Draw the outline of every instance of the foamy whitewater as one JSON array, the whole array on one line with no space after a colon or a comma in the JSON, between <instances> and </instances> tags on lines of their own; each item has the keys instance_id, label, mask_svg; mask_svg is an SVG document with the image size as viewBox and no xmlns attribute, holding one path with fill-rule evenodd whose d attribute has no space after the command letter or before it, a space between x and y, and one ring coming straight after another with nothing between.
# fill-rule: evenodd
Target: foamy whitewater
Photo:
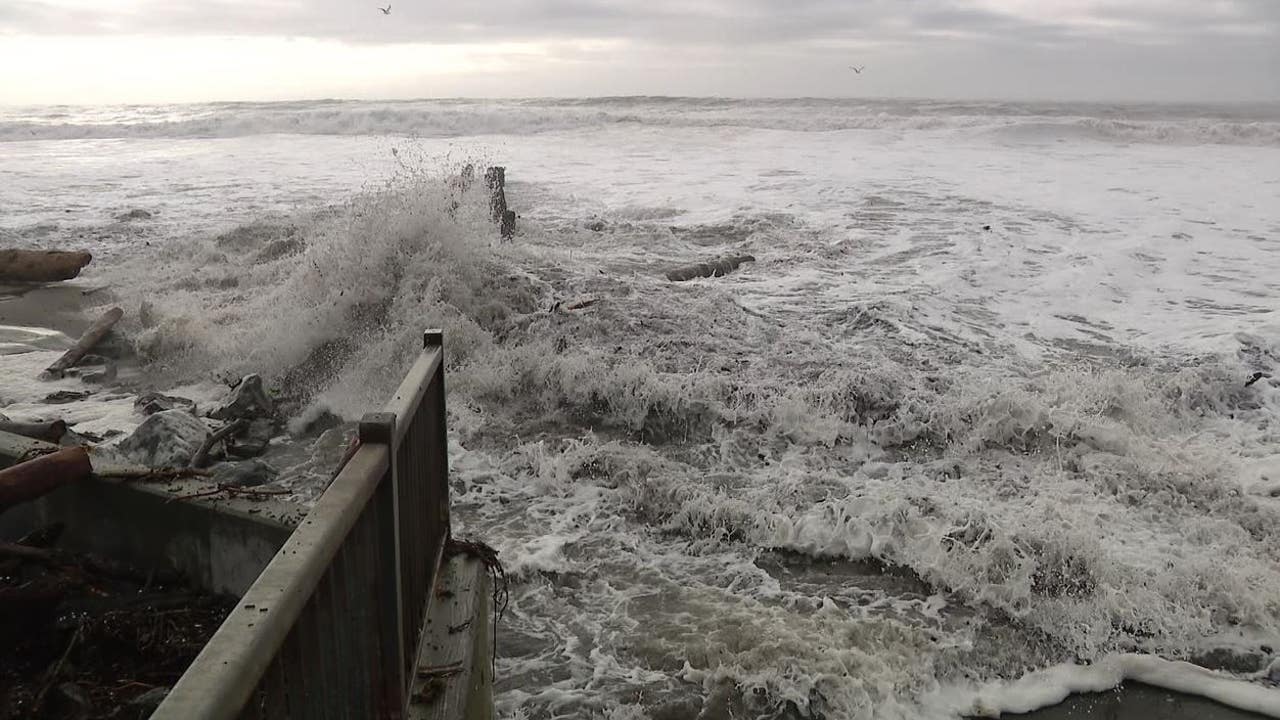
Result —
<instances>
[{"instance_id":1,"label":"foamy whitewater","mask_svg":"<svg viewBox=\"0 0 1280 720\"><path fill-rule=\"evenodd\" d=\"M222 376L256 371L299 406L298 428L324 408L353 419L383 402L417 352L423 327L446 328L456 531L496 545L514 582L499 636L498 703L504 718L946 718L1026 711L1133 679L1280 718L1280 284L1280 108L629 98L564 101L321 102L150 107L6 109L0 112L0 246L91 249L96 259L77 283L127 310L124 330L143 360L148 388L206 392ZM9 330L0 359L0 412L22 418L45 412L27 379L59 352L58 338ZM511 244L498 243L482 188L462 192L449 180L466 163L505 165L520 232ZM333 429L280 482L314 497L343 440ZM758 258L727 277L671 284L666 268L733 252ZM127 399L60 405L95 431L137 423ZM596 304L566 313L556 304L589 294ZM153 212L151 219L116 219L134 208Z\"/></svg>"}]
</instances>

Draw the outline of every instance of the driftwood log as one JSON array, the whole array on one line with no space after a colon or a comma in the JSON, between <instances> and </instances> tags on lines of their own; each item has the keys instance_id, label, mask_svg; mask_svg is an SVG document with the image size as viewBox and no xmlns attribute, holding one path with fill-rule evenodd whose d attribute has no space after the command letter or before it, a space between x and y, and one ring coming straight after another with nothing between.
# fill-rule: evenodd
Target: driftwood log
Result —
<instances>
[{"instance_id":1,"label":"driftwood log","mask_svg":"<svg viewBox=\"0 0 1280 720\"><path fill-rule=\"evenodd\" d=\"M723 276L736 269L745 262L751 262L755 260L754 256L748 255L737 255L735 256L728 256L707 262L679 267L669 271L666 274L667 279L673 281L685 281L698 278Z\"/></svg>"},{"instance_id":2,"label":"driftwood log","mask_svg":"<svg viewBox=\"0 0 1280 720\"><path fill-rule=\"evenodd\" d=\"M207 463L209 453L219 443L228 437L241 431L249 426L249 420L241 418L219 429L211 434L193 455L189 463L189 467L198 469L204 467Z\"/></svg>"},{"instance_id":3,"label":"driftwood log","mask_svg":"<svg viewBox=\"0 0 1280 720\"><path fill-rule=\"evenodd\" d=\"M66 351L63 355L41 374L40 378L44 380L59 379L63 377L66 371L82 359L88 352L94 348L111 329L123 317L123 311L117 307L109 310L88 329L84 333L73 347Z\"/></svg>"},{"instance_id":4,"label":"driftwood log","mask_svg":"<svg viewBox=\"0 0 1280 720\"><path fill-rule=\"evenodd\" d=\"M75 278L92 259L92 254L85 252L46 251L10 249L0 251L0 281L33 282L50 282Z\"/></svg>"},{"instance_id":5,"label":"driftwood log","mask_svg":"<svg viewBox=\"0 0 1280 720\"><path fill-rule=\"evenodd\" d=\"M51 443L57 443L67 431L67 424L61 420L54 421L26 422L0 421L0 432L5 432Z\"/></svg>"},{"instance_id":6,"label":"driftwood log","mask_svg":"<svg viewBox=\"0 0 1280 720\"><path fill-rule=\"evenodd\" d=\"M505 167L495 166L487 169L485 173L486 184L490 193L490 203L493 222L499 225L501 239L510 240L515 230L516 213L508 208L505 192Z\"/></svg>"},{"instance_id":7,"label":"driftwood log","mask_svg":"<svg viewBox=\"0 0 1280 720\"><path fill-rule=\"evenodd\" d=\"M0 513L16 505L36 499L61 486L89 478L93 471L88 453L84 447L71 447L37 457L0 470Z\"/></svg>"}]
</instances>

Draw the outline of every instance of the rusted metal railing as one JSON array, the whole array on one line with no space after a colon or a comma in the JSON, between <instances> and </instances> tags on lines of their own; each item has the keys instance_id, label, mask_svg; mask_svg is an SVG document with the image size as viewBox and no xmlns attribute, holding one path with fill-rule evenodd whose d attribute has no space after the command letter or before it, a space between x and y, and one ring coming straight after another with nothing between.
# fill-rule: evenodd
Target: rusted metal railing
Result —
<instances>
[{"instance_id":1,"label":"rusted metal railing","mask_svg":"<svg viewBox=\"0 0 1280 720\"><path fill-rule=\"evenodd\" d=\"M425 333L424 350L383 412L366 415L359 425L360 446L153 715L157 720L400 718L404 713L418 645L449 530L449 513L442 336L439 330Z\"/></svg>"}]
</instances>

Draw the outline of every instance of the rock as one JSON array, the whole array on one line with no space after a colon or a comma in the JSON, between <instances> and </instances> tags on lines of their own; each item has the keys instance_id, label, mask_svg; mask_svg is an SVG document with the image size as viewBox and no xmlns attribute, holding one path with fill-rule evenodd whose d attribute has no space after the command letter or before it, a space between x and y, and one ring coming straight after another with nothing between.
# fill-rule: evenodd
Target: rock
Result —
<instances>
[{"instance_id":1,"label":"rock","mask_svg":"<svg viewBox=\"0 0 1280 720\"><path fill-rule=\"evenodd\" d=\"M51 393L45 397L44 402L48 404L64 404L85 399L93 394L89 391L72 391L64 390Z\"/></svg>"},{"instance_id":2,"label":"rock","mask_svg":"<svg viewBox=\"0 0 1280 720\"><path fill-rule=\"evenodd\" d=\"M262 454L266 449L271 439L274 435L275 425L270 418L256 418L250 421L248 428L237 434L229 444L227 450L229 455L241 458L251 458Z\"/></svg>"},{"instance_id":3,"label":"rock","mask_svg":"<svg viewBox=\"0 0 1280 720\"><path fill-rule=\"evenodd\" d=\"M259 459L252 459L241 462L226 462L220 463L213 468L213 478L217 483L243 487L255 487L274 481L280 472L269 464Z\"/></svg>"},{"instance_id":4,"label":"rock","mask_svg":"<svg viewBox=\"0 0 1280 720\"><path fill-rule=\"evenodd\" d=\"M120 222L125 222L137 220L146 220L154 218L152 212L142 209L134 209L120 215L116 216L116 220Z\"/></svg>"},{"instance_id":5,"label":"rock","mask_svg":"<svg viewBox=\"0 0 1280 720\"><path fill-rule=\"evenodd\" d=\"M261 377L256 374L251 374L244 377L234 389L231 401L211 412L210 417L222 420L229 420L267 416L272 414L275 405L265 391Z\"/></svg>"},{"instance_id":6,"label":"rock","mask_svg":"<svg viewBox=\"0 0 1280 720\"><path fill-rule=\"evenodd\" d=\"M62 447L69 447L86 446L99 443L104 439L104 436L99 436L95 434L87 432L77 432L68 428L58 440L58 444Z\"/></svg>"},{"instance_id":7,"label":"rock","mask_svg":"<svg viewBox=\"0 0 1280 720\"><path fill-rule=\"evenodd\" d=\"M117 449L133 461L152 467L185 467L195 453L211 434L204 422L184 410L175 409L158 412L149 416L129 437L119 443Z\"/></svg>"},{"instance_id":8,"label":"rock","mask_svg":"<svg viewBox=\"0 0 1280 720\"><path fill-rule=\"evenodd\" d=\"M179 409L183 410L194 415L198 409L195 401L186 398L170 396L157 393L148 393L139 397L134 404L143 415L150 415L165 411Z\"/></svg>"}]
</instances>

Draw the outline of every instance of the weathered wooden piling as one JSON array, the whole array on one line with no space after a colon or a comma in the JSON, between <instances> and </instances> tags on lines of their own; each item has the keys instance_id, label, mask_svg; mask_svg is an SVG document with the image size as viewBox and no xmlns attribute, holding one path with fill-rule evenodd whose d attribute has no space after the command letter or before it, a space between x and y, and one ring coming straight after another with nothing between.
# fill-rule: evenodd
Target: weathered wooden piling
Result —
<instances>
[{"instance_id":1,"label":"weathered wooden piling","mask_svg":"<svg viewBox=\"0 0 1280 720\"><path fill-rule=\"evenodd\" d=\"M508 208L505 192L505 167L495 166L487 169L485 175L486 184L490 192L490 202L493 222L499 225L500 235L503 239L508 240L514 235L515 227L516 213Z\"/></svg>"}]
</instances>

